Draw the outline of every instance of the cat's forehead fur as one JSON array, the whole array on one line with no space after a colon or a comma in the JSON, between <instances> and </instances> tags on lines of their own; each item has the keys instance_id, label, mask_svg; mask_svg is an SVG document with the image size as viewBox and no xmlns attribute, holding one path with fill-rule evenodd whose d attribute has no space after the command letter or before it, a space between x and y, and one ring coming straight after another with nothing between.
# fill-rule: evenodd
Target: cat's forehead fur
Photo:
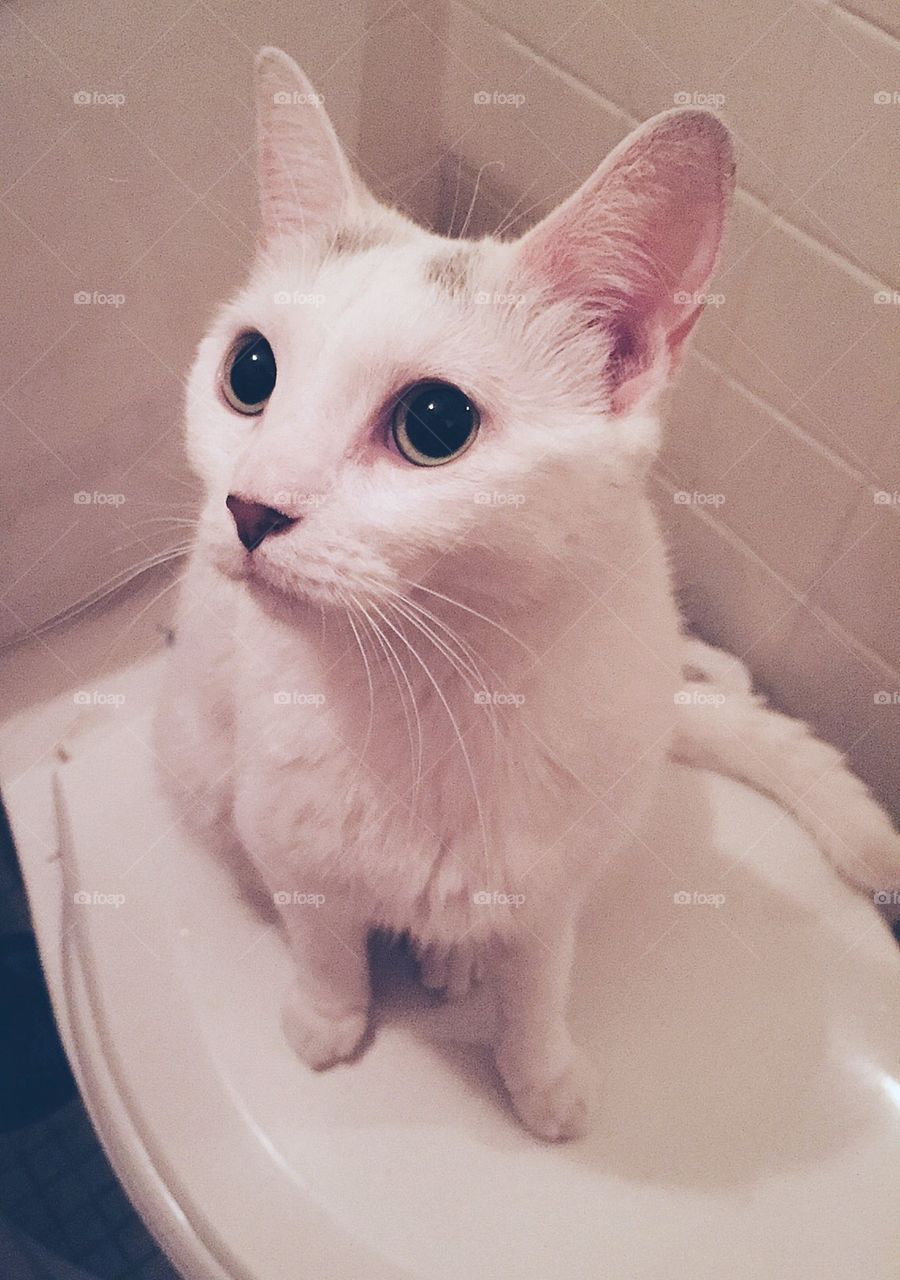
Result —
<instances>
[{"instance_id":1,"label":"cat's forehead fur","mask_svg":"<svg viewBox=\"0 0 900 1280\"><path fill-rule=\"evenodd\" d=\"M424 265L424 274L427 282L433 284L453 297L465 296L474 289L474 277L484 252L483 246L476 243L460 243L456 242L429 255Z\"/></svg>"},{"instance_id":2,"label":"cat's forehead fur","mask_svg":"<svg viewBox=\"0 0 900 1280\"><path fill-rule=\"evenodd\" d=\"M282 242L281 251L270 256L268 265L275 261L278 270L309 275L319 275L335 267L351 269L359 280L365 277L367 267L383 264L387 260L404 275L412 265L418 282L432 286L445 296L456 299L468 299L480 286L479 275L489 267L492 254L497 267L505 258L503 245L488 238L481 241L457 241L428 232L401 216L394 215L366 223L347 224L339 228L327 239L311 250L305 246Z\"/></svg>"},{"instance_id":3,"label":"cat's forehead fur","mask_svg":"<svg viewBox=\"0 0 900 1280\"><path fill-rule=\"evenodd\" d=\"M346 340L340 345L345 357L362 358L366 364L393 353L399 361L420 357L455 363L483 351L486 337L499 339L510 329L521 330L526 317L509 313L518 308L481 306L485 298L501 298L510 260L510 246L494 241L460 242L436 235L401 219L342 227L326 239L311 243L288 238L275 243L257 261L247 286L229 310L225 324L256 326L271 339L271 327L284 341L311 342L342 332Z\"/></svg>"}]
</instances>

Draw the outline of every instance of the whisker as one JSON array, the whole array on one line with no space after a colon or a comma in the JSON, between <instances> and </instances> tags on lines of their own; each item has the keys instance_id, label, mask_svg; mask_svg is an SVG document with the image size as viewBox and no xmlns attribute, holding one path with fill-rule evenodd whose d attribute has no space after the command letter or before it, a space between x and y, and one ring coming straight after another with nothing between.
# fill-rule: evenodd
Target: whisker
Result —
<instances>
[{"instance_id":1,"label":"whisker","mask_svg":"<svg viewBox=\"0 0 900 1280\"><path fill-rule=\"evenodd\" d=\"M536 200L525 210L515 213L516 207L535 186L533 182L518 200L504 216L497 228L491 233L493 238L497 238L506 232L513 221L523 221L527 218L546 201L548 205L555 206L559 198L569 192L571 188L564 185L559 186L549 197L540 197Z\"/></svg>"},{"instance_id":2,"label":"whisker","mask_svg":"<svg viewBox=\"0 0 900 1280\"><path fill-rule=\"evenodd\" d=\"M457 239L464 239L473 211L475 207L482 176L485 170L492 165L499 165L503 168L503 160L495 160L487 162L481 166L477 175L468 211L466 217L458 235Z\"/></svg>"},{"instance_id":3,"label":"whisker","mask_svg":"<svg viewBox=\"0 0 900 1280\"><path fill-rule=\"evenodd\" d=\"M501 218L500 221L490 234L492 239L501 237L508 226L514 221L517 209L528 196L537 184L538 180L534 180L526 189ZM535 203L541 204L540 200Z\"/></svg>"},{"instance_id":4,"label":"whisker","mask_svg":"<svg viewBox=\"0 0 900 1280\"><path fill-rule=\"evenodd\" d=\"M395 650L377 622L372 617L363 605L362 614L382 648L396 685L406 724L410 750L410 762L414 772L412 794L412 802L409 808L409 817L408 830L411 825L419 795L422 774L423 746L422 728L413 688ZM398 670L406 685L417 725L417 746L413 740L412 723L398 676Z\"/></svg>"},{"instance_id":5,"label":"whisker","mask_svg":"<svg viewBox=\"0 0 900 1280\"><path fill-rule=\"evenodd\" d=\"M486 883L490 883L489 851L486 824L471 759L457 720L443 691L424 660L402 631L392 624L386 615L382 614L386 623L401 641L421 668L442 704L455 733L469 778L479 827L482 835L483 855Z\"/></svg>"},{"instance_id":6,"label":"whisker","mask_svg":"<svg viewBox=\"0 0 900 1280\"><path fill-rule=\"evenodd\" d=\"M346 616L364 664L369 696L369 717L365 736L360 753L360 765L364 761L367 748L369 744L374 723L374 689L369 661L356 626L353 620L352 613L359 610L359 604L351 594L349 598L349 608L345 601ZM353 778L358 777L359 768Z\"/></svg>"},{"instance_id":7,"label":"whisker","mask_svg":"<svg viewBox=\"0 0 900 1280\"><path fill-rule=\"evenodd\" d=\"M451 238L453 237L453 229L455 222L457 208L460 191L462 167L462 154L457 157L458 162L453 204L446 235Z\"/></svg>"},{"instance_id":8,"label":"whisker","mask_svg":"<svg viewBox=\"0 0 900 1280\"><path fill-rule=\"evenodd\" d=\"M146 613L159 602L164 595L182 582L187 575L187 570L164 586L127 624L109 647L104 656L101 669L104 674L110 674L110 662L117 647ZM82 721L88 712L88 708L82 708L72 718L60 738L62 742L71 735Z\"/></svg>"},{"instance_id":9,"label":"whisker","mask_svg":"<svg viewBox=\"0 0 900 1280\"><path fill-rule=\"evenodd\" d=\"M467 657L454 649L438 635L413 612L408 612L403 605L395 603L394 608L416 629L421 632L448 662L475 696L473 704L478 705L477 695L487 689L486 683L478 667ZM482 704L487 708L495 738L499 732L496 709L492 702ZM393 593L399 601L406 599Z\"/></svg>"},{"instance_id":10,"label":"whisker","mask_svg":"<svg viewBox=\"0 0 900 1280\"><path fill-rule=\"evenodd\" d=\"M528 645L495 620L487 616L455 599L413 580L406 579L407 584L421 591L441 599L454 606L487 623L495 628L517 644L536 660L541 656Z\"/></svg>"},{"instance_id":11,"label":"whisker","mask_svg":"<svg viewBox=\"0 0 900 1280\"><path fill-rule=\"evenodd\" d=\"M135 579L148 572L185 555L192 548L190 543L155 554L128 570L124 570L95 590L24 633L0 645L1 653L29 639L38 638L54 628L68 623L85 611L121 590Z\"/></svg>"},{"instance_id":12,"label":"whisker","mask_svg":"<svg viewBox=\"0 0 900 1280\"><path fill-rule=\"evenodd\" d=\"M487 692L487 684L477 667L461 665L462 659L428 627L420 622L415 616L406 613L401 606L395 605L399 612L436 647L458 673L473 695L473 703L480 711L487 711L495 743L501 736L496 707L490 699L485 702L479 702L477 694ZM475 683L466 677L469 670L473 672Z\"/></svg>"},{"instance_id":13,"label":"whisker","mask_svg":"<svg viewBox=\"0 0 900 1280\"><path fill-rule=\"evenodd\" d=\"M165 516L138 521L126 528L136 535L134 540L130 542L117 544L113 549L113 553L117 554L134 548L139 545L149 545L137 530L151 524L164 524L169 527L175 532L195 529L199 527L199 521L180 517L171 517Z\"/></svg>"},{"instance_id":14,"label":"whisker","mask_svg":"<svg viewBox=\"0 0 900 1280\"><path fill-rule=\"evenodd\" d=\"M129 529L133 529L154 523L168 523L188 525L194 527L198 526L201 522L199 518L195 516L172 514L165 514L144 518L125 527Z\"/></svg>"},{"instance_id":15,"label":"whisker","mask_svg":"<svg viewBox=\"0 0 900 1280\"><path fill-rule=\"evenodd\" d=\"M478 681L477 671L473 671L472 667L466 664L461 655L458 654L418 616L399 602L400 596L393 602L393 608L428 639L432 644L447 660L463 681L473 692L477 692L483 687Z\"/></svg>"},{"instance_id":16,"label":"whisker","mask_svg":"<svg viewBox=\"0 0 900 1280\"><path fill-rule=\"evenodd\" d=\"M462 655L466 657L481 688L487 688L479 664L479 660L499 679L503 680L497 669L480 654L472 645L449 626L443 619L420 603L401 593L391 592L408 607L412 609L440 628L459 649Z\"/></svg>"},{"instance_id":17,"label":"whisker","mask_svg":"<svg viewBox=\"0 0 900 1280\"><path fill-rule=\"evenodd\" d=\"M115 650L143 617L170 591L181 584L187 576L188 570L186 570L160 589L147 604L142 607L128 622L121 632L112 643L106 656L109 658Z\"/></svg>"}]
</instances>

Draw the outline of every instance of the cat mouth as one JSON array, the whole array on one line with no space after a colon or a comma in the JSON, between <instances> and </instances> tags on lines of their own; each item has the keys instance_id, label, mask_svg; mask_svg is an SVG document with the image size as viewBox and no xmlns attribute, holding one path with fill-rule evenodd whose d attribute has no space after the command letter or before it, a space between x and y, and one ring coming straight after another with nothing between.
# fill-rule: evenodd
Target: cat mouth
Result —
<instances>
[{"instance_id":1,"label":"cat mouth","mask_svg":"<svg viewBox=\"0 0 900 1280\"><path fill-rule=\"evenodd\" d=\"M284 580L284 573L273 572L271 566L267 566L258 552L245 551L229 542L225 545L217 543L208 547L208 559L217 572L235 584L242 584L255 593L274 592L282 596L296 596L300 594L296 586L288 587Z\"/></svg>"},{"instance_id":2,"label":"cat mouth","mask_svg":"<svg viewBox=\"0 0 900 1280\"><path fill-rule=\"evenodd\" d=\"M342 603L340 592L333 585L318 580L315 576L292 569L289 573L276 563L255 553L247 553L235 577L237 581L243 584L250 594L262 604L273 603L283 609L285 605L301 608L313 605L317 607L324 605L336 606Z\"/></svg>"},{"instance_id":3,"label":"cat mouth","mask_svg":"<svg viewBox=\"0 0 900 1280\"><path fill-rule=\"evenodd\" d=\"M253 598L263 605L269 602L283 614L284 606L346 608L348 593L363 599L380 598L385 588L391 588L381 575L342 573L336 564L318 565L314 557L304 563L293 557L291 565L283 565L274 548L268 549L264 543L250 552L230 541L222 542L216 540L207 546L207 556L215 570L237 586L243 586Z\"/></svg>"},{"instance_id":4,"label":"cat mouth","mask_svg":"<svg viewBox=\"0 0 900 1280\"><path fill-rule=\"evenodd\" d=\"M258 551L244 553L238 579L254 594L274 594L281 598L299 602L308 595L308 583L294 571L289 575L279 566L273 563Z\"/></svg>"}]
</instances>

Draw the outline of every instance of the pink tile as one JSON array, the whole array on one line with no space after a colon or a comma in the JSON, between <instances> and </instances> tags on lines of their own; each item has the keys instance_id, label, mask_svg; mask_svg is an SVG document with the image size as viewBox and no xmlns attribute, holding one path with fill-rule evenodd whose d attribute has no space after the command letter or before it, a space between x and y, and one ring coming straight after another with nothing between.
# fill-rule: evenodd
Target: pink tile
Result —
<instances>
[{"instance_id":1,"label":"pink tile","mask_svg":"<svg viewBox=\"0 0 900 1280\"><path fill-rule=\"evenodd\" d=\"M892 667L900 666L900 611L896 605L900 596L900 493L865 488L841 542L834 551L812 600Z\"/></svg>"},{"instance_id":2,"label":"pink tile","mask_svg":"<svg viewBox=\"0 0 900 1280\"><path fill-rule=\"evenodd\" d=\"M713 516L693 505L675 503L671 489L654 486L654 502L668 537L673 574L686 620L702 637L744 658L758 681L769 689L777 686L781 650L795 622L800 605L796 596Z\"/></svg>"},{"instance_id":3,"label":"pink tile","mask_svg":"<svg viewBox=\"0 0 900 1280\"><path fill-rule=\"evenodd\" d=\"M835 6L852 15L857 15L900 38L900 12L893 0L851 0L847 3L841 5L835 0Z\"/></svg>"},{"instance_id":4,"label":"pink tile","mask_svg":"<svg viewBox=\"0 0 900 1280\"><path fill-rule=\"evenodd\" d=\"M72 106L73 118L78 111L76 127L61 146L37 164L10 192L7 204L49 246L76 275L76 288L114 290L118 274L170 227L189 206L194 198L173 175L126 131L111 105ZM48 191L64 193L64 199L47 200Z\"/></svg>"},{"instance_id":5,"label":"pink tile","mask_svg":"<svg viewBox=\"0 0 900 1280\"><path fill-rule=\"evenodd\" d=\"M803 609L789 641L782 651L777 700L784 709L807 720L822 737L849 753L849 763L900 822L900 793L896 784L900 762L900 671L892 669L856 643L835 621L816 609Z\"/></svg>"},{"instance_id":6,"label":"pink tile","mask_svg":"<svg viewBox=\"0 0 900 1280\"><path fill-rule=\"evenodd\" d=\"M805 71L808 111L792 125L800 143L794 156L795 191L804 198L787 215L843 256L894 287L900 287L900 277L896 249L896 175L900 161L900 45L896 40L834 8L829 9L823 37Z\"/></svg>"}]
</instances>

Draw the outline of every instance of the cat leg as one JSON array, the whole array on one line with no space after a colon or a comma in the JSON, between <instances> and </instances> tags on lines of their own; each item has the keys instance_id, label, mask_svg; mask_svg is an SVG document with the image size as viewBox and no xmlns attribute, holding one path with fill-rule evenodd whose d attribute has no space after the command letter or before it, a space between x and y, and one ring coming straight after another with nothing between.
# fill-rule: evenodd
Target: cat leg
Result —
<instances>
[{"instance_id":1,"label":"cat leg","mask_svg":"<svg viewBox=\"0 0 900 1280\"><path fill-rule=\"evenodd\" d=\"M545 942L526 930L505 943L498 957L497 978L498 1002L498 1032L494 1050L497 1066L519 1119L535 1136L552 1142L584 1136L589 1126L591 1091L583 1060L570 1035L566 1021L566 1015L574 948L574 926L569 920Z\"/></svg>"},{"instance_id":2,"label":"cat leg","mask_svg":"<svg viewBox=\"0 0 900 1280\"><path fill-rule=\"evenodd\" d=\"M327 904L316 906L279 904L279 910L286 927L296 968L296 977L284 1006L282 1024L287 1039L300 1058L314 1070L323 1070L354 1055L365 1035L369 1020L370 986L367 952L367 922Z\"/></svg>"},{"instance_id":3,"label":"cat leg","mask_svg":"<svg viewBox=\"0 0 900 1280\"><path fill-rule=\"evenodd\" d=\"M419 959L422 983L429 990L443 994L452 1001L461 1001L468 995L472 987L481 981L483 974L483 959L479 948L474 944L463 942L456 945L446 945L430 944L419 951Z\"/></svg>"}]
</instances>

